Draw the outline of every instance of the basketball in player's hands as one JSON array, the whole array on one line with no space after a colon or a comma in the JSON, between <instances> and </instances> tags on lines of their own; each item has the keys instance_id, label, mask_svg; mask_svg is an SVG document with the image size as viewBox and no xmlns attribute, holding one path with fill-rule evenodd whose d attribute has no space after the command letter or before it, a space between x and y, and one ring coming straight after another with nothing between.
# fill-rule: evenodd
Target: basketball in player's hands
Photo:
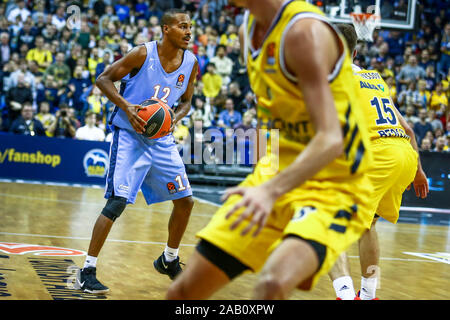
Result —
<instances>
[{"instance_id":1,"label":"basketball in player's hands","mask_svg":"<svg viewBox=\"0 0 450 320\"><path fill-rule=\"evenodd\" d=\"M146 125L144 127L144 131L142 134L146 137L150 139L156 139L164 136L170 133L170 129L172 124L173 116L174 113L168 105L162 101L157 99L148 99L140 104L143 108L138 111L139 117L146 121Z\"/></svg>"}]
</instances>

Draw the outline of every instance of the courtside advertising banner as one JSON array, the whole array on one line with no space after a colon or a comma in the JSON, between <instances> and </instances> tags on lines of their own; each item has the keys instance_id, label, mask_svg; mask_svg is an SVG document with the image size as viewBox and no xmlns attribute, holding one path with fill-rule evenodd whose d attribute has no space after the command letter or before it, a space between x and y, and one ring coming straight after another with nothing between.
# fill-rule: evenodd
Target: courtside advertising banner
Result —
<instances>
[{"instance_id":1,"label":"courtside advertising banner","mask_svg":"<svg viewBox=\"0 0 450 320\"><path fill-rule=\"evenodd\" d=\"M6 134L0 134L0 178L32 180L78 184L104 185L109 165L109 143L105 142L83 141L71 139L63 139L43 137Z\"/></svg>"}]
</instances>

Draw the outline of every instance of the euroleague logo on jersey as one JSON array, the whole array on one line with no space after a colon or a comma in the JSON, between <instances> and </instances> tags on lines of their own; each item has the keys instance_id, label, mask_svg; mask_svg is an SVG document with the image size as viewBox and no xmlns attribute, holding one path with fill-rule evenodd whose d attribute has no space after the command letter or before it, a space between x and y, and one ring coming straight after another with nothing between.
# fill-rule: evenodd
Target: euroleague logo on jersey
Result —
<instances>
[{"instance_id":1,"label":"euroleague logo on jersey","mask_svg":"<svg viewBox=\"0 0 450 320\"><path fill-rule=\"evenodd\" d=\"M170 194L172 194L177 192L175 184L173 182L169 182L168 184L167 182L167 188Z\"/></svg>"},{"instance_id":2,"label":"euroleague logo on jersey","mask_svg":"<svg viewBox=\"0 0 450 320\"><path fill-rule=\"evenodd\" d=\"M41 256L82 256L86 255L86 252L74 249L65 248L49 246L44 246L32 244L12 243L0 242L0 251L9 254L14 254L18 255L31 254Z\"/></svg>"},{"instance_id":3,"label":"euroleague logo on jersey","mask_svg":"<svg viewBox=\"0 0 450 320\"><path fill-rule=\"evenodd\" d=\"M267 47L267 64L270 65L275 65L275 43L273 42L271 43L269 43Z\"/></svg>"},{"instance_id":4,"label":"euroleague logo on jersey","mask_svg":"<svg viewBox=\"0 0 450 320\"><path fill-rule=\"evenodd\" d=\"M182 87L184 83L185 78L184 74L180 74L177 79L176 87Z\"/></svg>"}]
</instances>

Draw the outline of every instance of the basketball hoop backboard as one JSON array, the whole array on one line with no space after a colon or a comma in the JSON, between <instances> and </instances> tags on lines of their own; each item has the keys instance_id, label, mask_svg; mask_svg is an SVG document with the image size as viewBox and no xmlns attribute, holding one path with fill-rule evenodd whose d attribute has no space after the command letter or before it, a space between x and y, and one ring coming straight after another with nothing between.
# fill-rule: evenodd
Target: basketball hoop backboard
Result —
<instances>
[{"instance_id":1,"label":"basketball hoop backboard","mask_svg":"<svg viewBox=\"0 0 450 320\"><path fill-rule=\"evenodd\" d=\"M400 0L398 1L382 0L307 0L307 2L312 3L320 7L333 23L352 23L350 12L378 14L381 16L380 26L381 28L404 29L409 30L414 28L415 18L417 6L417 0Z\"/></svg>"}]
</instances>

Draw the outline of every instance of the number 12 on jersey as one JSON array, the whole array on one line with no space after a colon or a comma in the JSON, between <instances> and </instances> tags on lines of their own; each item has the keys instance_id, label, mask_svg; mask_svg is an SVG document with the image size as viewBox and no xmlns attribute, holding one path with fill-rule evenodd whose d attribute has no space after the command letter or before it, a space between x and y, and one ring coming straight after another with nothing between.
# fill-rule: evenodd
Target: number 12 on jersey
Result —
<instances>
[{"instance_id":1,"label":"number 12 on jersey","mask_svg":"<svg viewBox=\"0 0 450 320\"><path fill-rule=\"evenodd\" d=\"M391 109L396 107L391 105L391 100L387 98L383 98L373 97L375 98L371 100L371 105L376 108L378 116L378 120L377 118L376 123L378 125L384 125L388 123L392 125L396 125L397 123L397 119L394 111L395 110Z\"/></svg>"}]
</instances>

